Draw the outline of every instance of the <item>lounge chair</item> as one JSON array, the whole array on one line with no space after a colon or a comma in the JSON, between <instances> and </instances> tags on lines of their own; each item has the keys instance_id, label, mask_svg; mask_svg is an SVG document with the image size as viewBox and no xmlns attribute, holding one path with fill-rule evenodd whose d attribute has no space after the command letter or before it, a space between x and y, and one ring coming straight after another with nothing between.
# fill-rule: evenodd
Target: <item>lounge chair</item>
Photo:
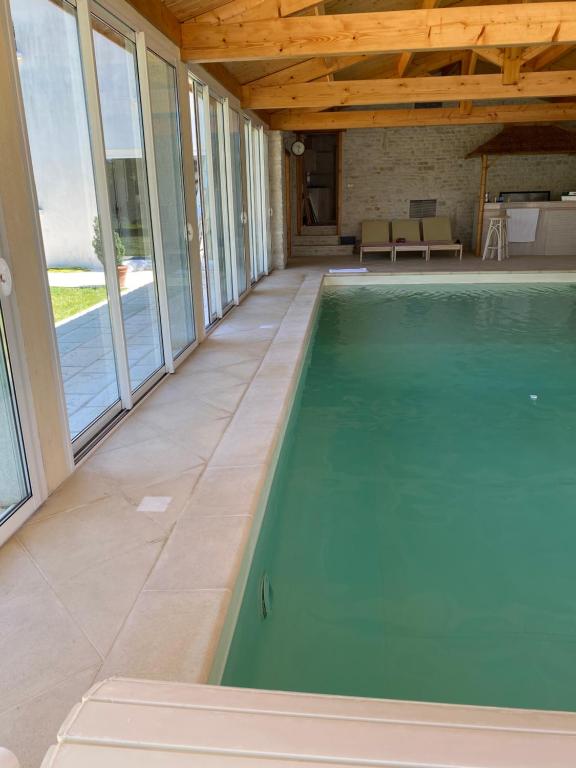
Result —
<instances>
[{"instance_id":1,"label":"lounge chair","mask_svg":"<svg viewBox=\"0 0 576 768\"><path fill-rule=\"evenodd\" d=\"M362 229L360 251L360 262L362 262L364 253L368 252L389 253L392 261L393 259L394 244L390 241L390 229L388 221L376 220L362 221Z\"/></svg>"},{"instance_id":2,"label":"lounge chair","mask_svg":"<svg viewBox=\"0 0 576 768\"><path fill-rule=\"evenodd\" d=\"M428 247L426 243L422 242L420 234L420 223L418 219L409 219L405 220L392 220L392 239L394 243L394 251L393 260L396 261L396 257L399 252L422 252L424 257L428 262L429 256Z\"/></svg>"},{"instance_id":3,"label":"lounge chair","mask_svg":"<svg viewBox=\"0 0 576 768\"><path fill-rule=\"evenodd\" d=\"M434 251L454 251L459 255L459 259L462 260L463 254L463 245L454 241L452 234L450 220L448 217L440 216L438 217L425 218L422 220L423 236L423 240L427 243L429 254Z\"/></svg>"}]
</instances>

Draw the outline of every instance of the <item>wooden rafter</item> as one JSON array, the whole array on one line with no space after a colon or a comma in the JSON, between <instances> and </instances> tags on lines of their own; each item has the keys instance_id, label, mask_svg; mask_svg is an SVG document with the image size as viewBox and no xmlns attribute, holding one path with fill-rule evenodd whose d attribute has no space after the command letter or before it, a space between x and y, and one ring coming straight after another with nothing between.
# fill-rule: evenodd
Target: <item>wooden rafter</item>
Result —
<instances>
[{"instance_id":1,"label":"wooden rafter","mask_svg":"<svg viewBox=\"0 0 576 768\"><path fill-rule=\"evenodd\" d=\"M307 82L355 65L373 57L361 55L359 56L308 59L252 81L249 85L270 86L283 84Z\"/></svg>"},{"instance_id":2,"label":"wooden rafter","mask_svg":"<svg viewBox=\"0 0 576 768\"><path fill-rule=\"evenodd\" d=\"M197 23L221 24L231 21L256 21L289 16L320 5L323 0L232 0L194 17L191 21Z\"/></svg>"},{"instance_id":3,"label":"wooden rafter","mask_svg":"<svg viewBox=\"0 0 576 768\"><path fill-rule=\"evenodd\" d=\"M475 73L478 57L474 51L469 51L462 63L462 75L472 75ZM473 104L472 100L464 100L460 102L460 112L464 115L468 115L472 112Z\"/></svg>"},{"instance_id":4,"label":"wooden rafter","mask_svg":"<svg viewBox=\"0 0 576 768\"><path fill-rule=\"evenodd\" d=\"M397 73L398 77L403 77L405 74L410 64L414 54L412 51L403 51L400 55L398 62ZM431 9L437 7L439 3L439 0L422 0L421 5L421 9Z\"/></svg>"},{"instance_id":5,"label":"wooden rafter","mask_svg":"<svg viewBox=\"0 0 576 768\"><path fill-rule=\"evenodd\" d=\"M145 18L154 26L158 29L180 48L182 42L181 31L181 24L169 8L160 0L129 0L130 4Z\"/></svg>"},{"instance_id":6,"label":"wooden rafter","mask_svg":"<svg viewBox=\"0 0 576 768\"><path fill-rule=\"evenodd\" d=\"M537 71L550 66L565 56L575 48L570 45L553 45L539 48L537 55L525 61L524 70Z\"/></svg>"},{"instance_id":7,"label":"wooden rafter","mask_svg":"<svg viewBox=\"0 0 576 768\"><path fill-rule=\"evenodd\" d=\"M485 6L455 7L402 11L281 18L262 21L218 24L187 22L182 25L183 59L193 61L232 61L321 56L479 48L522 47L546 44L576 44L576 16L573 2L559 2Z\"/></svg>"},{"instance_id":8,"label":"wooden rafter","mask_svg":"<svg viewBox=\"0 0 576 768\"><path fill-rule=\"evenodd\" d=\"M414 103L433 101L542 98L553 96L576 96L576 71L551 71L520 74L517 84L505 85L500 75L468 75L462 76L395 78L375 80L359 80L307 83L266 87L243 86L242 91L243 107L257 109L274 109L311 107L320 108L381 104Z\"/></svg>"},{"instance_id":9,"label":"wooden rafter","mask_svg":"<svg viewBox=\"0 0 576 768\"><path fill-rule=\"evenodd\" d=\"M272 129L292 131L341 130L358 128L418 126L528 123L570 121L576 120L576 102L571 103L549 104L542 103L489 106L474 106L468 114L462 113L458 107L430 109L400 109L302 113L288 110L272 114L270 124Z\"/></svg>"}]
</instances>

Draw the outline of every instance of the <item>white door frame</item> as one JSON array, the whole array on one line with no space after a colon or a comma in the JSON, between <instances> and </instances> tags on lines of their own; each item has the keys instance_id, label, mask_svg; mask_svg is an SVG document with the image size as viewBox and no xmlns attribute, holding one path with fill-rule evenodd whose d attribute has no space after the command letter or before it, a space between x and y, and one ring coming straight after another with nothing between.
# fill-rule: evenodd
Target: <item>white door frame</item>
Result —
<instances>
[{"instance_id":1,"label":"white door frame","mask_svg":"<svg viewBox=\"0 0 576 768\"><path fill-rule=\"evenodd\" d=\"M14 290L9 296L0 295L0 355L4 354L2 347L2 324L4 329L6 347L8 355L6 363L14 392L23 448L30 491L30 496L13 511L0 527L0 546L12 536L48 496L40 448L40 443L35 421L32 395L19 319L17 302ZM0 255L10 267L11 263L9 250L5 238L2 210L0 206Z\"/></svg>"}]
</instances>

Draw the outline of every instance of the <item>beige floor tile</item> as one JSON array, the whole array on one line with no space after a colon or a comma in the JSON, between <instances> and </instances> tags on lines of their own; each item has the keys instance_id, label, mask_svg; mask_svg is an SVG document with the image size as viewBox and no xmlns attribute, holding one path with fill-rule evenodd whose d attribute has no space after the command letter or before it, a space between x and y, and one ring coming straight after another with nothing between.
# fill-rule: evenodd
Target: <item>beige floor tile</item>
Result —
<instances>
[{"instance_id":1,"label":"beige floor tile","mask_svg":"<svg viewBox=\"0 0 576 768\"><path fill-rule=\"evenodd\" d=\"M56 584L54 588L64 605L92 643L103 657L108 653L116 636L145 583L160 553L163 542L154 542L142 545L98 564L63 582Z\"/></svg>"},{"instance_id":2,"label":"beige floor tile","mask_svg":"<svg viewBox=\"0 0 576 768\"><path fill-rule=\"evenodd\" d=\"M28 525L33 524L53 515L75 508L112 495L118 491L117 485L110 479L84 465L76 470L47 500L28 521Z\"/></svg>"},{"instance_id":3,"label":"beige floor tile","mask_svg":"<svg viewBox=\"0 0 576 768\"><path fill-rule=\"evenodd\" d=\"M196 370L213 370L249 361L255 359L259 359L260 356L256 353L245 352L240 349L230 349L220 350L216 348L203 350L201 346L192 363Z\"/></svg>"},{"instance_id":4,"label":"beige floor tile","mask_svg":"<svg viewBox=\"0 0 576 768\"><path fill-rule=\"evenodd\" d=\"M261 364L262 360L260 359L253 360L231 365L225 368L225 371L232 374L242 381L249 382L254 376Z\"/></svg>"},{"instance_id":5,"label":"beige floor tile","mask_svg":"<svg viewBox=\"0 0 576 768\"><path fill-rule=\"evenodd\" d=\"M278 378L284 381L293 379L296 374L294 362L276 361L265 360L258 371L258 379L260 380L272 378Z\"/></svg>"},{"instance_id":6,"label":"beige floor tile","mask_svg":"<svg viewBox=\"0 0 576 768\"><path fill-rule=\"evenodd\" d=\"M70 676L59 685L24 703L0 715L0 744L9 749L16 755L20 763L20 768L38 768L48 748L56 743L57 733L65 718L73 707L90 687L98 669L96 665Z\"/></svg>"},{"instance_id":7,"label":"beige floor tile","mask_svg":"<svg viewBox=\"0 0 576 768\"><path fill-rule=\"evenodd\" d=\"M158 431L154 427L139 420L128 416L122 421L117 429L106 439L102 443L98 449L98 453L141 444L158 436Z\"/></svg>"},{"instance_id":8,"label":"beige floor tile","mask_svg":"<svg viewBox=\"0 0 576 768\"><path fill-rule=\"evenodd\" d=\"M147 409L159 405L184 401L193 401L199 395L215 391L224 391L241 385L242 381L230 373L225 373L221 371L198 371L185 364L165 385L161 387L148 398L145 404Z\"/></svg>"},{"instance_id":9,"label":"beige floor tile","mask_svg":"<svg viewBox=\"0 0 576 768\"><path fill-rule=\"evenodd\" d=\"M45 587L45 581L35 564L15 537L6 543L0 550L0 607L12 598L23 597Z\"/></svg>"},{"instance_id":10,"label":"beige floor tile","mask_svg":"<svg viewBox=\"0 0 576 768\"><path fill-rule=\"evenodd\" d=\"M179 590L207 589L212 588L232 588L244 548L245 539L250 526L251 518L247 516L199 516L187 510L175 528L173 534L167 543L146 585L146 589Z\"/></svg>"},{"instance_id":11,"label":"beige floor tile","mask_svg":"<svg viewBox=\"0 0 576 768\"><path fill-rule=\"evenodd\" d=\"M183 421L171 429L172 436L174 440L179 442L204 460L208 460L213 453L221 438L230 423L231 417L216 420L205 423L192 423Z\"/></svg>"},{"instance_id":12,"label":"beige floor tile","mask_svg":"<svg viewBox=\"0 0 576 768\"><path fill-rule=\"evenodd\" d=\"M160 527L121 496L114 496L47 519L33 526L25 525L17 535L52 585L70 578L95 565L131 549L138 545L164 539L165 533Z\"/></svg>"},{"instance_id":13,"label":"beige floor tile","mask_svg":"<svg viewBox=\"0 0 576 768\"><path fill-rule=\"evenodd\" d=\"M203 401L213 406L226 411L231 414L235 411L245 392L247 387L247 383L242 383L224 390L217 390L201 393L198 397Z\"/></svg>"},{"instance_id":14,"label":"beige floor tile","mask_svg":"<svg viewBox=\"0 0 576 768\"><path fill-rule=\"evenodd\" d=\"M161 430L164 436L175 426L185 421L190 424L200 424L210 422L222 418L226 418L230 415L228 411L218 408L203 401L197 396L192 396L185 400L180 400L168 403L156 404L142 411L137 417Z\"/></svg>"},{"instance_id":15,"label":"beige floor tile","mask_svg":"<svg viewBox=\"0 0 576 768\"><path fill-rule=\"evenodd\" d=\"M224 618L229 594L222 590L201 590L187 592L155 591L143 592L98 676L99 680L115 675L149 679L155 679L195 683L206 681L214 651Z\"/></svg>"},{"instance_id":16,"label":"beige floor tile","mask_svg":"<svg viewBox=\"0 0 576 768\"><path fill-rule=\"evenodd\" d=\"M45 587L31 594L16 598L0 606L0 712L7 710L62 682L65 678L100 662L100 657L49 587Z\"/></svg>"},{"instance_id":17,"label":"beige floor tile","mask_svg":"<svg viewBox=\"0 0 576 768\"><path fill-rule=\"evenodd\" d=\"M89 466L109 478L120 486L132 486L139 483L148 484L161 481L177 474L194 468L202 463L202 458L198 456L191 450L184 450L181 444L165 435L161 435L135 446L127 446L110 451L98 452L89 461ZM160 419L161 415L157 412L156 416Z\"/></svg>"},{"instance_id":18,"label":"beige floor tile","mask_svg":"<svg viewBox=\"0 0 576 768\"><path fill-rule=\"evenodd\" d=\"M210 461L210 467L239 467L265 463L269 458L270 454L274 447L278 431L277 423L267 422L253 423L249 425L244 422L236 422L231 425L217 447Z\"/></svg>"},{"instance_id":19,"label":"beige floor tile","mask_svg":"<svg viewBox=\"0 0 576 768\"><path fill-rule=\"evenodd\" d=\"M161 528L165 533L169 532L182 513L190 498L193 490L204 469L203 465L161 482L148 485L123 486L123 494L136 508L139 513L144 514Z\"/></svg>"},{"instance_id":20,"label":"beige floor tile","mask_svg":"<svg viewBox=\"0 0 576 768\"><path fill-rule=\"evenodd\" d=\"M195 506L207 508L227 507L235 510L236 514L249 514L253 511L257 497L263 486L266 470L264 465L256 466L217 468L208 467L199 481L191 497L190 504Z\"/></svg>"}]
</instances>

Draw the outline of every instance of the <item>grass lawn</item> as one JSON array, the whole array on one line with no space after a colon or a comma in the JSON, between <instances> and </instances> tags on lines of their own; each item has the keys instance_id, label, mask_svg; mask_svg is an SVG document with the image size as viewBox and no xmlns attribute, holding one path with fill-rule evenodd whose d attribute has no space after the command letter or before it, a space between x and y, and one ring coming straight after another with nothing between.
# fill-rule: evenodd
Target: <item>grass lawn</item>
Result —
<instances>
[{"instance_id":1,"label":"grass lawn","mask_svg":"<svg viewBox=\"0 0 576 768\"><path fill-rule=\"evenodd\" d=\"M89 287L56 287L52 286L50 290L53 309L56 323L77 314L106 299L107 295L105 286Z\"/></svg>"}]
</instances>

